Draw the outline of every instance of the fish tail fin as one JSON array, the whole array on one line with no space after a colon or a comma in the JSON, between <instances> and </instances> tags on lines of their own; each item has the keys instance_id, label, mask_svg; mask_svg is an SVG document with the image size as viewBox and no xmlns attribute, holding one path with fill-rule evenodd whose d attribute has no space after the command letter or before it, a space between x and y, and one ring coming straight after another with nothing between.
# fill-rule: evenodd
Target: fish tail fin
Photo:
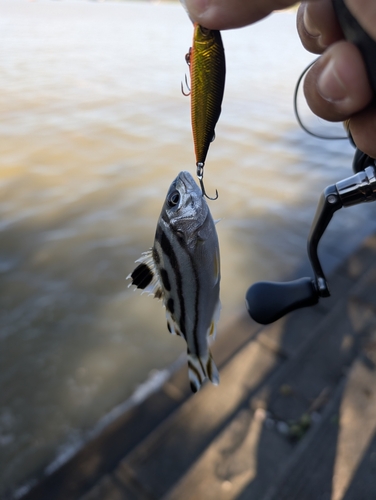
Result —
<instances>
[{"instance_id":1,"label":"fish tail fin","mask_svg":"<svg viewBox=\"0 0 376 500\"><path fill-rule=\"evenodd\" d=\"M192 391L192 392L196 393L201 387L206 377L205 370L204 372L203 366L200 360L196 355L191 353L188 348L188 374Z\"/></svg>"},{"instance_id":2,"label":"fish tail fin","mask_svg":"<svg viewBox=\"0 0 376 500\"><path fill-rule=\"evenodd\" d=\"M205 379L209 378L214 385L219 385L219 375L218 370L216 366L210 353L206 362L203 362L199 357L191 353L188 349L188 372L191 388L194 393L198 391L201 387L205 380Z\"/></svg>"}]
</instances>

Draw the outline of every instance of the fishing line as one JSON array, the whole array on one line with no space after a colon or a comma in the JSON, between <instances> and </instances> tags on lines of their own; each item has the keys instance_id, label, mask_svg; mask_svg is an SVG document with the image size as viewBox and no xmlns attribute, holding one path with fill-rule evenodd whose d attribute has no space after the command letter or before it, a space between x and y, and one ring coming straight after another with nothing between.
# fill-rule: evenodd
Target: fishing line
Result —
<instances>
[{"instance_id":1,"label":"fishing line","mask_svg":"<svg viewBox=\"0 0 376 500\"><path fill-rule=\"evenodd\" d=\"M294 112L297 120L302 129L310 135L317 138L328 140L340 140L349 139L349 136L326 136L312 131L307 128L303 123L300 117L298 110L298 94L301 83L306 74L311 67L317 62L318 58L317 58L309 64L303 71L297 81L294 92Z\"/></svg>"}]
</instances>

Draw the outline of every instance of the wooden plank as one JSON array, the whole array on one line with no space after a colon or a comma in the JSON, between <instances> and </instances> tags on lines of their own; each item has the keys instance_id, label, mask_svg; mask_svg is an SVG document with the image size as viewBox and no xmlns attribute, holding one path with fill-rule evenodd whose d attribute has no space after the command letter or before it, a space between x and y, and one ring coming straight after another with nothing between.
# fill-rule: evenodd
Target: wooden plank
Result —
<instances>
[{"instance_id":1,"label":"wooden plank","mask_svg":"<svg viewBox=\"0 0 376 500\"><path fill-rule=\"evenodd\" d=\"M116 472L116 477L126 484L130 474L137 478L138 482L157 498L161 498L184 474L216 436L227 424L243 402L248 400L252 392L256 390L261 383L266 380L279 364L279 360L277 356L253 340L241 350L224 368L221 372L221 382L219 386L215 387L208 383L169 418L133 452L123 460Z\"/></svg>"},{"instance_id":2,"label":"wooden plank","mask_svg":"<svg viewBox=\"0 0 376 500\"><path fill-rule=\"evenodd\" d=\"M313 428L285 470L283 476L262 500L316 500L321 497L331 500L374 500L376 492L376 389L376 371L358 358L354 363L347 377L341 381L331 402L324 413L323 420Z\"/></svg>"},{"instance_id":3,"label":"wooden plank","mask_svg":"<svg viewBox=\"0 0 376 500\"><path fill-rule=\"evenodd\" d=\"M255 412L248 408L240 411L225 430L221 433L183 477L166 496L163 500L190 500L194 498L209 500L236 500L246 487L252 486L251 491L248 487L248 499L259 499L269 485L275 478L277 472L291 452L292 446L283 436L275 431L264 426L266 411L258 408Z\"/></svg>"}]
</instances>

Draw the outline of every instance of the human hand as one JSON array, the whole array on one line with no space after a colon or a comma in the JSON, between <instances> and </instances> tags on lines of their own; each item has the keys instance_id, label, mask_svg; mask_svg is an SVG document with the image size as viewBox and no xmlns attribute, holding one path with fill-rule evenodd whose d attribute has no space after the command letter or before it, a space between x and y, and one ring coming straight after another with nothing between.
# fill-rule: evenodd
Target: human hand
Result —
<instances>
[{"instance_id":1,"label":"human hand","mask_svg":"<svg viewBox=\"0 0 376 500\"><path fill-rule=\"evenodd\" d=\"M304 91L308 104L314 113L328 121L342 121L350 119L350 132L358 148L376 159L376 105L371 103L373 95L368 79L364 61L358 49L352 44L345 41L334 12L331 0L312 0L301 4L298 11L297 20L298 32L304 47L311 52L322 55L317 62L308 72L305 79ZM182 0L192 20L210 29L228 29L241 27L257 21L270 14L274 10L292 6L296 2L289 0ZM346 0L347 6L353 15L372 38L376 40L376 2L372 0Z\"/></svg>"},{"instance_id":2,"label":"human hand","mask_svg":"<svg viewBox=\"0 0 376 500\"><path fill-rule=\"evenodd\" d=\"M376 159L376 105L371 103L373 94L368 78L364 61L358 49L352 44L344 40L333 9L331 0L318 0L310 2L303 2L299 8L297 18L298 33L305 48L310 51L322 55L306 76L304 86L304 92L309 106L315 114L329 121L343 121L349 119L350 132L354 141L358 148L372 157ZM372 0L346 0L346 5L362 27L376 41L376 3Z\"/></svg>"},{"instance_id":3,"label":"human hand","mask_svg":"<svg viewBox=\"0 0 376 500\"><path fill-rule=\"evenodd\" d=\"M185 6L192 21L197 23L209 29L223 30L228 29L239 28L253 23L265 17L275 10L287 8L297 3L296 0L180 0Z\"/></svg>"}]
</instances>

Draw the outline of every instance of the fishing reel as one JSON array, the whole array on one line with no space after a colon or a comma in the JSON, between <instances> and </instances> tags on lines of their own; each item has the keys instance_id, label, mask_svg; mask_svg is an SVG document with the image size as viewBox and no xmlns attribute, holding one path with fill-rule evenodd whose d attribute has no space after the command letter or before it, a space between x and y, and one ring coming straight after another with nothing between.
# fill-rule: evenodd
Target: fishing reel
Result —
<instances>
[{"instance_id":1,"label":"fishing reel","mask_svg":"<svg viewBox=\"0 0 376 500\"><path fill-rule=\"evenodd\" d=\"M330 297L329 287L318 256L318 244L335 212L342 208L369 202L376 201L376 160L356 148L353 163L354 175L327 187L321 195L308 237L307 245L308 255L314 274L314 278L306 277L288 282L258 282L251 286L246 293L246 306L251 317L260 324L268 324L274 322L293 310L317 304L320 298ZM359 48L365 61L370 82L376 94L376 42L368 36L352 15L342 0L333 0L334 8L345 37Z\"/></svg>"},{"instance_id":2,"label":"fishing reel","mask_svg":"<svg viewBox=\"0 0 376 500\"><path fill-rule=\"evenodd\" d=\"M249 288L246 295L246 306L251 317L260 324L270 324L293 310L317 304L320 298L330 297L329 287L318 256L318 245L321 238L328 226L335 212L343 207L348 207L362 203L376 201L376 161L359 150L356 150L353 163L354 175L326 188L321 195L308 238L307 246L308 254L315 278L304 277L294 281L280 283L276 282L257 282Z\"/></svg>"}]
</instances>

